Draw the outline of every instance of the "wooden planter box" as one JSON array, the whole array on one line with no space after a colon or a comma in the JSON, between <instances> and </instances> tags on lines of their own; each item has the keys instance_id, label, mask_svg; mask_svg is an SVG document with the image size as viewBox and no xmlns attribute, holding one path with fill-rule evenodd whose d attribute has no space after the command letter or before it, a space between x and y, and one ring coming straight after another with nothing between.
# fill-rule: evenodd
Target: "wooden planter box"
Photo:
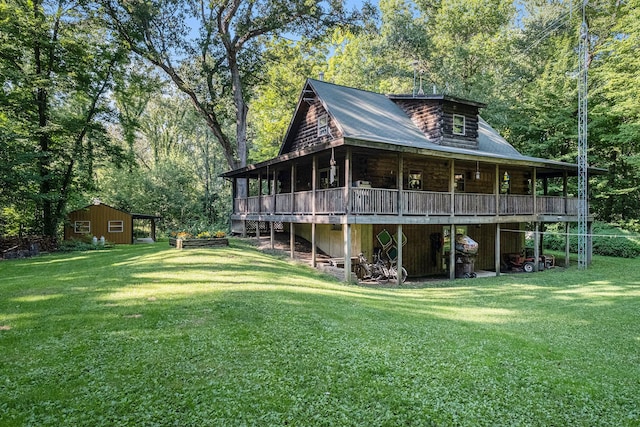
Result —
<instances>
[{"instance_id":1,"label":"wooden planter box","mask_svg":"<svg viewBox=\"0 0 640 427\"><path fill-rule=\"evenodd\" d=\"M169 238L169 245L174 247L177 249L191 248L206 247L221 247L230 245L227 238L220 238L198 239L183 239Z\"/></svg>"}]
</instances>

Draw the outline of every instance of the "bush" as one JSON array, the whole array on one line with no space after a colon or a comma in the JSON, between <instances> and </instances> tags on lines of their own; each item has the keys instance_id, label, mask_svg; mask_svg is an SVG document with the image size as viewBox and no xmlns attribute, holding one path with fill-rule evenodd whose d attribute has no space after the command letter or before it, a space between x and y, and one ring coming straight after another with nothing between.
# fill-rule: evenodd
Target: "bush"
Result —
<instances>
[{"instance_id":1,"label":"bush","mask_svg":"<svg viewBox=\"0 0 640 427\"><path fill-rule=\"evenodd\" d=\"M98 243L94 245L91 238L84 239L77 239L65 240L61 242L58 247L58 251L63 252L85 251L90 250L98 250L110 248L113 244L106 242L103 246L98 240Z\"/></svg>"},{"instance_id":2,"label":"bush","mask_svg":"<svg viewBox=\"0 0 640 427\"><path fill-rule=\"evenodd\" d=\"M599 255L627 258L635 258L640 256L640 237L612 225L595 222L593 228L593 253ZM544 247L551 250L564 251L565 247L564 224L553 224L546 227L546 232L549 233L544 235ZM570 228L570 235L569 240L571 252L578 252L578 246L577 225Z\"/></svg>"}]
</instances>

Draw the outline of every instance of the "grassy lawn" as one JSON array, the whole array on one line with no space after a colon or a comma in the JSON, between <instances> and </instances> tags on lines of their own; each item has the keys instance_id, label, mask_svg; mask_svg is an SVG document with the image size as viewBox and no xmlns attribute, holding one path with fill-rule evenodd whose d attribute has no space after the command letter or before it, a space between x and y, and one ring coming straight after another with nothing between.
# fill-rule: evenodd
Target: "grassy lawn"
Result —
<instances>
[{"instance_id":1,"label":"grassy lawn","mask_svg":"<svg viewBox=\"0 0 640 427\"><path fill-rule=\"evenodd\" d=\"M456 425L625 426L640 425L640 261L595 257L593 267L584 273L573 269L449 282L424 288L388 289L344 285L309 268L257 251L241 240L232 240L230 248L174 250L166 244L121 246L111 250L49 255L32 259L0 262L0 425L210 426L345 426Z\"/></svg>"}]
</instances>

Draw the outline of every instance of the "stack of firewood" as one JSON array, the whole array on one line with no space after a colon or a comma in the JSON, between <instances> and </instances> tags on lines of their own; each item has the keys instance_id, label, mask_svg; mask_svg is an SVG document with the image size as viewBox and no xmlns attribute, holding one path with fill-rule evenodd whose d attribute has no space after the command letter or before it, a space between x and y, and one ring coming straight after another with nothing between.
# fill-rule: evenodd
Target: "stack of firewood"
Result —
<instances>
[{"instance_id":1,"label":"stack of firewood","mask_svg":"<svg viewBox=\"0 0 640 427\"><path fill-rule=\"evenodd\" d=\"M57 250L57 239L47 236L33 235L35 236L29 236L19 237L15 236L11 237L0 237L0 258L8 259L13 258L22 258L37 255L42 252L51 252Z\"/></svg>"}]
</instances>

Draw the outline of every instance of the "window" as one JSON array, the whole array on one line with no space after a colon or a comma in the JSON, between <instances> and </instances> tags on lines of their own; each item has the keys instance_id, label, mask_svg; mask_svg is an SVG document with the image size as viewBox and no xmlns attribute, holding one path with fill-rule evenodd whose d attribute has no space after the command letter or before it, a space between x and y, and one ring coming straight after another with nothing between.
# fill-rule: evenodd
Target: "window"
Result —
<instances>
[{"instance_id":1,"label":"window","mask_svg":"<svg viewBox=\"0 0 640 427\"><path fill-rule=\"evenodd\" d=\"M455 191L460 192L464 192L465 190L465 177L464 173L457 173L454 175L455 181Z\"/></svg>"},{"instance_id":2,"label":"window","mask_svg":"<svg viewBox=\"0 0 640 427\"><path fill-rule=\"evenodd\" d=\"M318 119L318 135L319 137L323 136L328 135L328 118L327 114L322 114Z\"/></svg>"},{"instance_id":3,"label":"window","mask_svg":"<svg viewBox=\"0 0 640 427\"><path fill-rule=\"evenodd\" d=\"M510 176L509 174L506 170L502 176L500 187L500 193L503 194L509 194L510 192Z\"/></svg>"},{"instance_id":4,"label":"window","mask_svg":"<svg viewBox=\"0 0 640 427\"><path fill-rule=\"evenodd\" d=\"M455 114L453 116L453 134L458 135L465 135L465 117L466 116Z\"/></svg>"},{"instance_id":5,"label":"window","mask_svg":"<svg viewBox=\"0 0 640 427\"><path fill-rule=\"evenodd\" d=\"M91 232L91 225L90 221L75 221L74 226L74 233L82 234L86 234Z\"/></svg>"},{"instance_id":6,"label":"window","mask_svg":"<svg viewBox=\"0 0 640 427\"><path fill-rule=\"evenodd\" d=\"M108 222L108 232L113 233L123 232L124 230L124 224L122 220L113 220Z\"/></svg>"},{"instance_id":7,"label":"window","mask_svg":"<svg viewBox=\"0 0 640 427\"><path fill-rule=\"evenodd\" d=\"M411 190L422 190L422 171L412 170L409 172L408 181L408 188Z\"/></svg>"},{"instance_id":8,"label":"window","mask_svg":"<svg viewBox=\"0 0 640 427\"><path fill-rule=\"evenodd\" d=\"M319 169L318 173L319 183L319 187L323 189L339 187L340 183L340 170L339 166L335 166L332 177L331 168L327 168ZM333 181L330 180L333 178Z\"/></svg>"}]
</instances>

